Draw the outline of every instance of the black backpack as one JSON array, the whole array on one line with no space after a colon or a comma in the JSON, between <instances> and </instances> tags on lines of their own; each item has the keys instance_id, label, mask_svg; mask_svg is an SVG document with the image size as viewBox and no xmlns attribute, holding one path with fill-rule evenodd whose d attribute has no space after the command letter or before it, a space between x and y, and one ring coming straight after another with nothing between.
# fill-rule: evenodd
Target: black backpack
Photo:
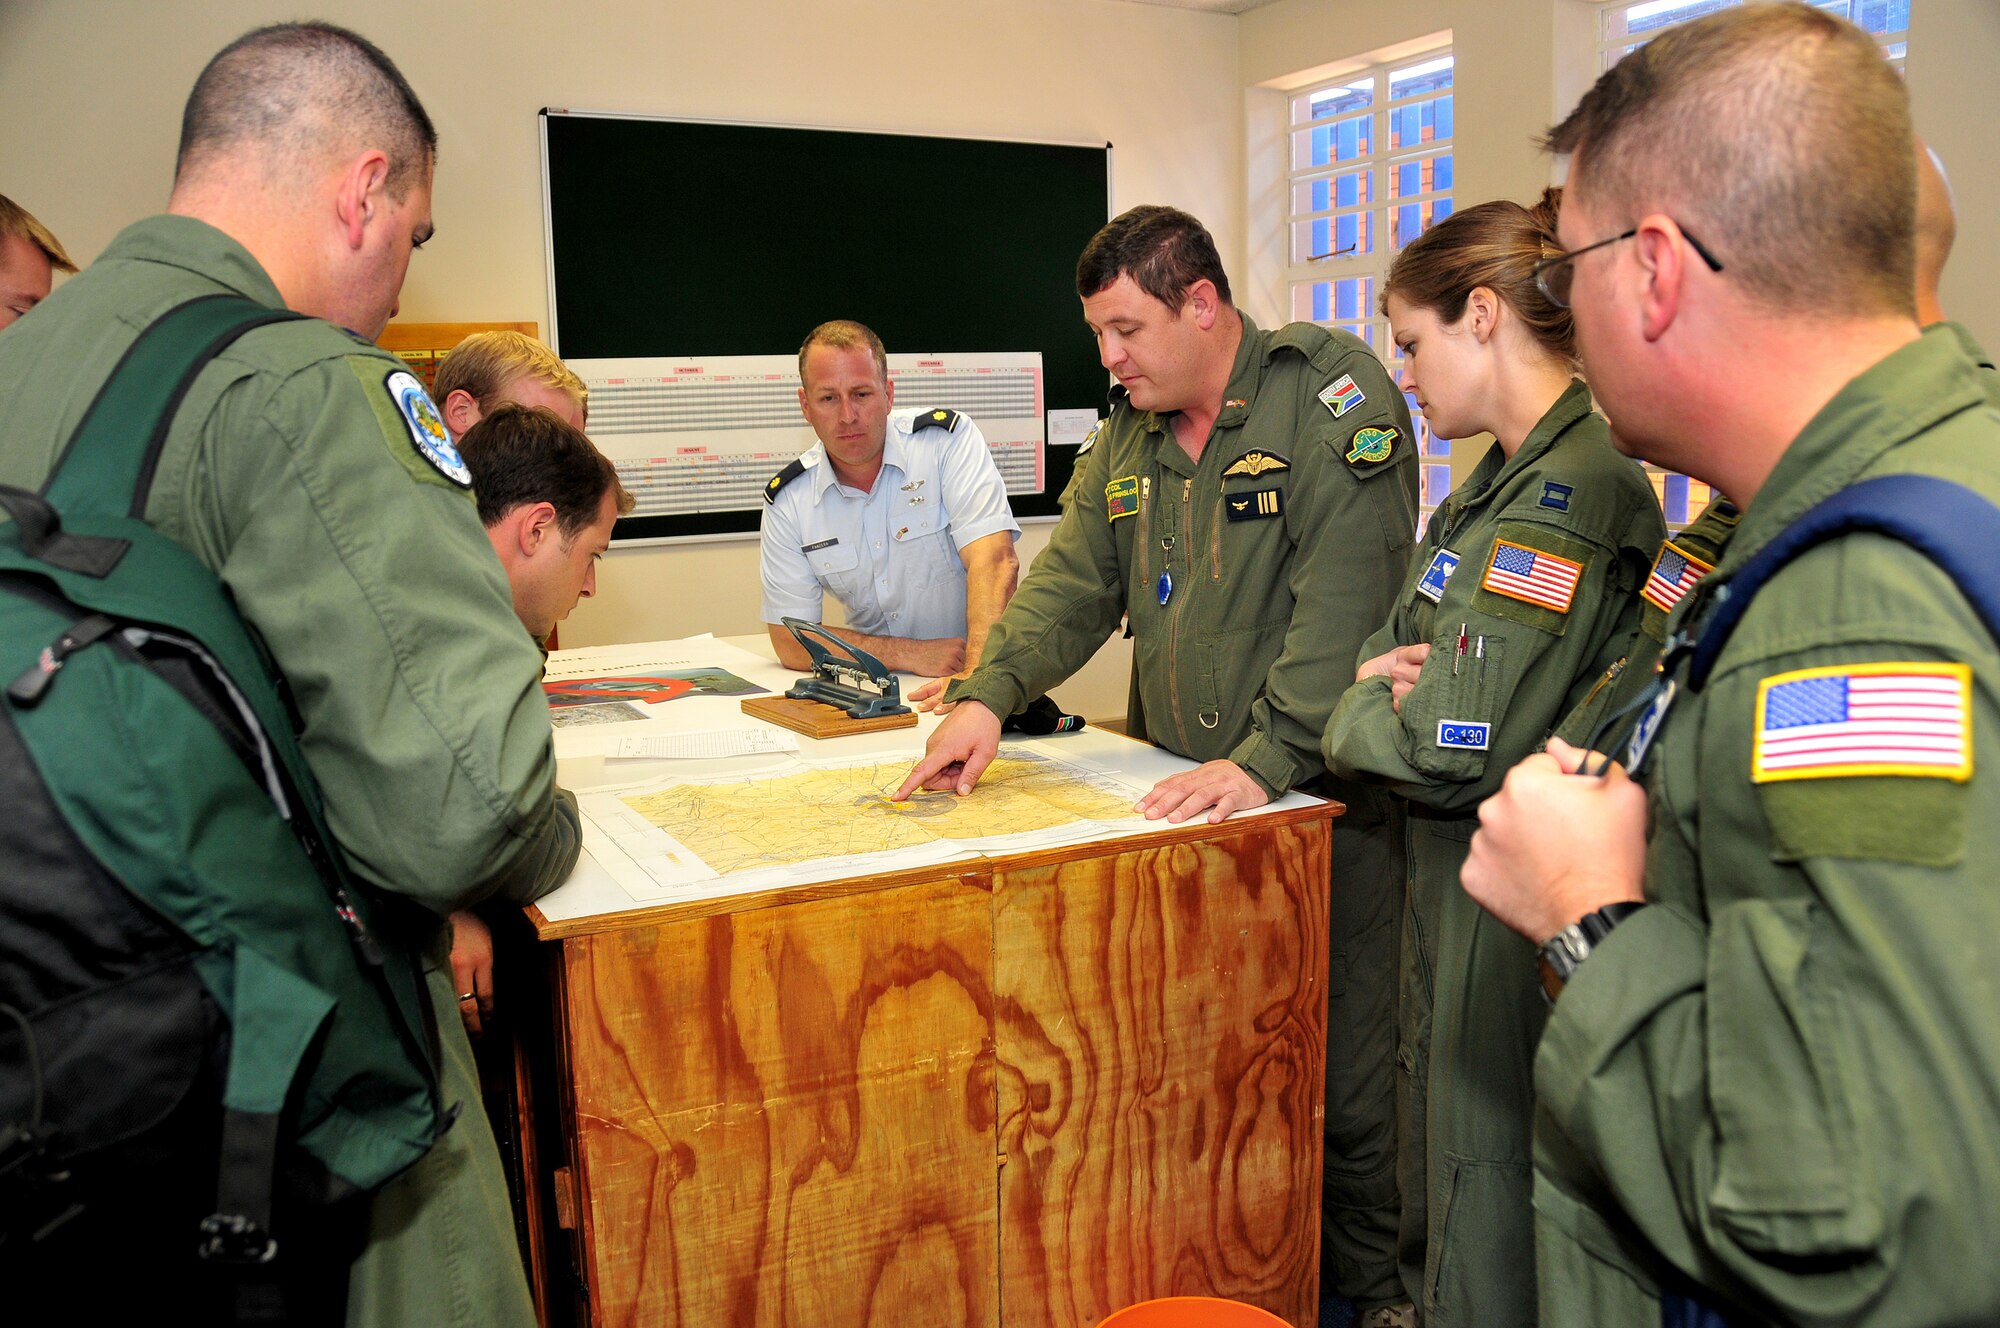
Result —
<instances>
[{"instance_id":1,"label":"black backpack","mask_svg":"<svg viewBox=\"0 0 2000 1328\"><path fill-rule=\"evenodd\" d=\"M108 1280L146 1276L134 1269L259 1268L322 1255L309 1214L287 1227L286 1215L363 1196L417 1161L451 1120L439 1101L435 1035L415 945L393 936L400 904L355 883L329 833L274 668L214 573L142 520L155 464L179 403L203 366L241 334L294 315L229 295L183 303L145 329L102 388L39 495L0 485L0 655L0 872L0 1264L13 1295L52 1268L97 1267ZM88 1303L88 1285L62 1288L67 1301ZM346 1276L336 1257L328 1284Z\"/></svg>"}]
</instances>

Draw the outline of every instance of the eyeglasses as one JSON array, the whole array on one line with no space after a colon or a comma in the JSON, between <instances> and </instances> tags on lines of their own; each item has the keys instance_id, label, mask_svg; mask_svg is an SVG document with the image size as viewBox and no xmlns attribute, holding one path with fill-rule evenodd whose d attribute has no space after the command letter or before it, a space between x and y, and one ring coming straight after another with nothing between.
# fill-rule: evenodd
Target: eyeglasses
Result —
<instances>
[{"instance_id":1,"label":"eyeglasses","mask_svg":"<svg viewBox=\"0 0 2000 1328\"><path fill-rule=\"evenodd\" d=\"M1537 264L1533 271L1535 282L1542 294L1558 307L1569 308L1574 274L1574 260L1586 253L1629 239L1639 233L1635 227L1610 238L1563 253ZM1680 233L1713 273L1723 272L1723 264L1685 228L1679 228Z\"/></svg>"}]
</instances>

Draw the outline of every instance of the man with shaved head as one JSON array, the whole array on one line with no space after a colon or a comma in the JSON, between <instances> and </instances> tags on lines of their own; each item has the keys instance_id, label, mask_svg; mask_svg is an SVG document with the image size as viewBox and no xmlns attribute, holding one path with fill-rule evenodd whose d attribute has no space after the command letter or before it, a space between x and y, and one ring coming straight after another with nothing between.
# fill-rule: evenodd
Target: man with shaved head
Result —
<instances>
[{"instance_id":1,"label":"man with shaved head","mask_svg":"<svg viewBox=\"0 0 2000 1328\"><path fill-rule=\"evenodd\" d=\"M1537 945L1552 1010L1536 1055L1535 1214L1541 1324L2000 1324L2000 1271L1989 1238L1999 1181L2000 1021L1994 1018L2000 906L1991 867L2000 850L2000 655L1977 610L1977 567L1989 568L2000 483L2000 426L1979 367L1947 327L1919 328L1915 305L1917 173L1906 89L1869 35L1811 5L1734 7L1664 33L1611 68L1549 140L1572 158L1556 254L1540 270L1543 289L1573 307L1578 347L1620 447L1718 486L1743 513L1715 568L1678 598L1666 624L1670 649L1633 738L1604 757L1553 739L1485 803L1461 879L1479 904ZM1799 524L1825 500L1885 503L1874 480L1905 499L1864 526ZM1901 525L1943 559L1882 532Z\"/></svg>"},{"instance_id":2,"label":"man with shaved head","mask_svg":"<svg viewBox=\"0 0 2000 1328\"><path fill-rule=\"evenodd\" d=\"M1917 202L1915 239L1916 313L1919 324L1927 328L1941 325L1956 337L1967 355L1982 367L1994 405L2000 406L2000 375L1991 356L1962 324L1949 321L1941 304L1940 289L1944 269L1956 237L1956 215L1949 183L1936 152L1919 139L1917 143Z\"/></svg>"},{"instance_id":3,"label":"man with shaved head","mask_svg":"<svg viewBox=\"0 0 2000 1328\"><path fill-rule=\"evenodd\" d=\"M309 1177L285 1175L272 1224L286 1321L491 1325L532 1323L497 1156L444 961L442 918L490 894L528 901L566 876L579 850L574 805L558 798L538 650L516 620L509 589L476 513L468 472L419 382L371 341L395 312L411 254L429 238L436 133L417 96L387 55L356 34L322 23L288 23L253 31L221 51L201 73L187 104L168 213L138 221L36 311L34 334L0 336L0 398L8 402L0 482L38 488L100 386L143 327L188 300L225 293L311 316L253 329L194 381L163 444L143 516L216 572L268 647L299 714L301 747L323 794L329 823L353 871L384 898L376 931L391 964L424 963L441 1042L442 1105L458 1119L415 1166L360 1209L351 1232ZM195 1265L196 1222L214 1208L214 1158L141 1177L76 1220L72 1267L54 1244L43 1269L91 1320L138 1321L171 1306L182 1318L221 1323L211 1268Z\"/></svg>"}]
</instances>

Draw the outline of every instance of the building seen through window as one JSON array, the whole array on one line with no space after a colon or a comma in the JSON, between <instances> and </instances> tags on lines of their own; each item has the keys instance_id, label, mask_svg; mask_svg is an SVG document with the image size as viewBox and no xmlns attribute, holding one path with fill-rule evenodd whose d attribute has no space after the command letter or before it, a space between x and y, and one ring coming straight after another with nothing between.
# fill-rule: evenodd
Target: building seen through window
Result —
<instances>
[{"instance_id":1,"label":"building seen through window","mask_svg":"<svg viewBox=\"0 0 2000 1328\"><path fill-rule=\"evenodd\" d=\"M1362 68L1289 96L1287 291L1290 318L1316 321L1354 334L1384 359L1394 376L1402 367L1377 304L1382 281L1399 249L1454 209L1454 60L1448 48L1401 61ZM1411 402L1422 457L1421 516L1424 521L1451 490L1451 441L1432 437Z\"/></svg>"}]
</instances>

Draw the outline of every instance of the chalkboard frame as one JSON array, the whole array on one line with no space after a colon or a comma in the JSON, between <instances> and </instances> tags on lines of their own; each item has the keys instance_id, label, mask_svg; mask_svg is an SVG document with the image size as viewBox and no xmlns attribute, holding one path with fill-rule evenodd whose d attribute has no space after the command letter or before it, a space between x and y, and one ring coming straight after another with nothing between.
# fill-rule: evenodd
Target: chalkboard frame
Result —
<instances>
[{"instance_id":1,"label":"chalkboard frame","mask_svg":"<svg viewBox=\"0 0 2000 1328\"><path fill-rule=\"evenodd\" d=\"M572 359L793 353L810 328L829 318L853 317L877 330L892 353L1041 351L1045 409L1104 407L1108 379L1097 358L1074 291L1074 265L1088 239L1112 214L1111 144L983 138L545 108L539 113L551 346ZM620 519L613 537L619 543L733 538L755 533L760 513L752 510ZM1052 517L1071 470L1074 448L1047 448L1044 490L1011 500L1017 518ZM766 181L804 179L797 206L732 207Z\"/></svg>"}]
</instances>

